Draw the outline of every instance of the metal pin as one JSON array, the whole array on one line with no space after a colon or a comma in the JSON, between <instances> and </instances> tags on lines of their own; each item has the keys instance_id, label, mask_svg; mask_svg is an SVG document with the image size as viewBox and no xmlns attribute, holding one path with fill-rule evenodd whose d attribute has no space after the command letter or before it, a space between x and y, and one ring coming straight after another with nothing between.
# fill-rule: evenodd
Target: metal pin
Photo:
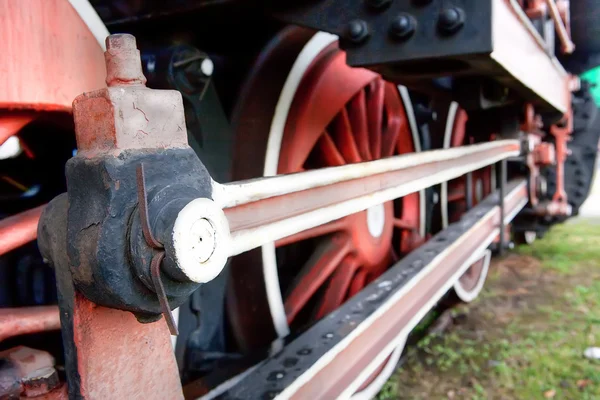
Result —
<instances>
[{"instance_id":1,"label":"metal pin","mask_svg":"<svg viewBox=\"0 0 600 400\"><path fill-rule=\"evenodd\" d=\"M140 213L141 225L143 234L146 241L149 246L160 251L155 253L151 261L150 270L153 285L158 298L162 313L169 329L172 335L178 335L178 329L172 314L164 288L160 276L160 269L161 263L165 255L164 247L153 235L150 227L148 213L147 197L143 164L139 164L136 171L138 203Z\"/></svg>"}]
</instances>

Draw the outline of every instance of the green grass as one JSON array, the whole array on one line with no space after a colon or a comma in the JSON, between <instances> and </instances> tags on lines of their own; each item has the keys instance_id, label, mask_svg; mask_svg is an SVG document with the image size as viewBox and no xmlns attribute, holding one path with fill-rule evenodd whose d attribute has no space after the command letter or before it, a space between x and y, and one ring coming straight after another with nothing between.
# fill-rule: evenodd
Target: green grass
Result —
<instances>
[{"instance_id":1,"label":"green grass","mask_svg":"<svg viewBox=\"0 0 600 400\"><path fill-rule=\"evenodd\" d=\"M427 336L414 347L405 352L403 364L378 396L379 400L398 399L600 399L600 362L583 358L583 351L590 346L600 346L600 224L578 222L557 226L530 247L519 247L515 254L496 264L482 296L472 304L460 307L460 312L468 314L465 322L456 323L442 336Z\"/></svg>"},{"instance_id":2,"label":"green grass","mask_svg":"<svg viewBox=\"0 0 600 400\"><path fill-rule=\"evenodd\" d=\"M572 271L573 267L582 267L587 264L600 260L600 226L597 222L587 221L579 221L572 223L568 223L556 226L541 240L536 241L532 246L522 245L517 248L517 253L530 256L542 261L545 267L568 273Z\"/></svg>"}]
</instances>

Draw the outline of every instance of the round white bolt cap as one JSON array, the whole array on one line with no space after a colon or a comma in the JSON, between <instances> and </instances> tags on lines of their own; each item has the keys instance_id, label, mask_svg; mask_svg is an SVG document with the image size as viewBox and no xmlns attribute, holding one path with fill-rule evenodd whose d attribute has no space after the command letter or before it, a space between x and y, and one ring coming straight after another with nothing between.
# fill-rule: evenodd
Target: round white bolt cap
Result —
<instances>
[{"instance_id":1,"label":"round white bolt cap","mask_svg":"<svg viewBox=\"0 0 600 400\"><path fill-rule=\"evenodd\" d=\"M227 260L231 242L229 226L223 210L212 200L205 198L198 198L189 203L178 213L173 229L173 245L175 252L174 257L178 267L189 280L199 283L206 283L216 278L223 269Z\"/></svg>"}]
</instances>

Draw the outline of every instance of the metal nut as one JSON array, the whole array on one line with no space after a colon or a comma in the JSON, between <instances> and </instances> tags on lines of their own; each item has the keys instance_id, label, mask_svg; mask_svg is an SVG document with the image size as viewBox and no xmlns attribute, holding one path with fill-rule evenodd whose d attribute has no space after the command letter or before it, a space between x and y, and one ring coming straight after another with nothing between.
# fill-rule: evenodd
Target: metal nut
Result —
<instances>
[{"instance_id":1,"label":"metal nut","mask_svg":"<svg viewBox=\"0 0 600 400\"><path fill-rule=\"evenodd\" d=\"M450 35L455 33L463 27L465 20L465 13L461 8L457 7L452 7L443 10L440 14L438 21L438 28L442 33Z\"/></svg>"},{"instance_id":2,"label":"metal nut","mask_svg":"<svg viewBox=\"0 0 600 400\"><path fill-rule=\"evenodd\" d=\"M363 42L369 35L369 30L367 24L364 20L353 20L348 23L347 30L347 36L350 41L357 44Z\"/></svg>"},{"instance_id":3,"label":"metal nut","mask_svg":"<svg viewBox=\"0 0 600 400\"><path fill-rule=\"evenodd\" d=\"M403 13L396 16L392 21L390 28L390 34L392 38L400 40L404 40L408 38L415 32L416 26L416 21L412 15Z\"/></svg>"}]
</instances>

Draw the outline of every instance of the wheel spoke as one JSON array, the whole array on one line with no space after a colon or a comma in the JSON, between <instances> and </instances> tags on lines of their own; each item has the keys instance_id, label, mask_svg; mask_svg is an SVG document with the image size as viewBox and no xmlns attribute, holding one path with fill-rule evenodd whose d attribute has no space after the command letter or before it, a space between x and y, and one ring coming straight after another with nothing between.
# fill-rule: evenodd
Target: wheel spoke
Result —
<instances>
[{"instance_id":1,"label":"wheel spoke","mask_svg":"<svg viewBox=\"0 0 600 400\"><path fill-rule=\"evenodd\" d=\"M334 128L334 137L339 146L341 152L347 163L356 163L362 161L353 134L351 126L346 109L342 108L340 112L336 117L333 124Z\"/></svg>"},{"instance_id":2,"label":"wheel spoke","mask_svg":"<svg viewBox=\"0 0 600 400\"><path fill-rule=\"evenodd\" d=\"M393 247L391 248L390 249L390 256L392 263L397 263L400 259L399 255L397 253L394 249Z\"/></svg>"},{"instance_id":3,"label":"wheel spoke","mask_svg":"<svg viewBox=\"0 0 600 400\"><path fill-rule=\"evenodd\" d=\"M365 93L362 89L350 102L348 106L349 108L349 116L351 127L356 139L358 149L362 159L368 161L373 159L370 149L369 136L369 129L367 119L367 105Z\"/></svg>"},{"instance_id":4,"label":"wheel spoke","mask_svg":"<svg viewBox=\"0 0 600 400\"><path fill-rule=\"evenodd\" d=\"M404 219L398 218L394 218L394 219L393 223L396 228L400 229L413 231L417 229L413 223Z\"/></svg>"},{"instance_id":5,"label":"wheel spoke","mask_svg":"<svg viewBox=\"0 0 600 400\"><path fill-rule=\"evenodd\" d=\"M345 300L351 283L354 276L360 265L358 260L352 256L347 256L336 269L331 278L326 291L321 302L317 315L317 319L321 318L338 308Z\"/></svg>"},{"instance_id":6,"label":"wheel spoke","mask_svg":"<svg viewBox=\"0 0 600 400\"><path fill-rule=\"evenodd\" d=\"M402 121L398 119L394 119L388 122L388 126L383 136L382 141L382 158L389 157L393 155L399 138Z\"/></svg>"},{"instance_id":7,"label":"wheel spoke","mask_svg":"<svg viewBox=\"0 0 600 400\"><path fill-rule=\"evenodd\" d=\"M371 154L375 160L381 158L381 138L384 106L385 84L382 79L377 79L370 84L371 90L367 105L370 140L370 146Z\"/></svg>"},{"instance_id":8,"label":"wheel spoke","mask_svg":"<svg viewBox=\"0 0 600 400\"><path fill-rule=\"evenodd\" d=\"M319 140L318 144L321 156L326 165L333 166L340 166L345 164L344 158L338 149L335 143L329 134L326 131Z\"/></svg>"},{"instance_id":9,"label":"wheel spoke","mask_svg":"<svg viewBox=\"0 0 600 400\"><path fill-rule=\"evenodd\" d=\"M345 257L351 250L351 242L349 237L345 235L337 235L330 238L325 239L317 248L313 254L303 267L298 277L292 286L292 290L285 300L285 307L288 323L291 323L300 311L315 293L325 282L328 279Z\"/></svg>"},{"instance_id":10,"label":"wheel spoke","mask_svg":"<svg viewBox=\"0 0 600 400\"><path fill-rule=\"evenodd\" d=\"M355 295L361 290L365 287L367 278L367 272L363 269L362 269L357 272L352 281L348 294L348 298L349 298Z\"/></svg>"},{"instance_id":11,"label":"wheel spoke","mask_svg":"<svg viewBox=\"0 0 600 400\"><path fill-rule=\"evenodd\" d=\"M309 229L287 237L280 240L276 242L276 247L284 246L293 243L325 235L343 231L348 227L348 218L342 218L310 229Z\"/></svg>"}]
</instances>

